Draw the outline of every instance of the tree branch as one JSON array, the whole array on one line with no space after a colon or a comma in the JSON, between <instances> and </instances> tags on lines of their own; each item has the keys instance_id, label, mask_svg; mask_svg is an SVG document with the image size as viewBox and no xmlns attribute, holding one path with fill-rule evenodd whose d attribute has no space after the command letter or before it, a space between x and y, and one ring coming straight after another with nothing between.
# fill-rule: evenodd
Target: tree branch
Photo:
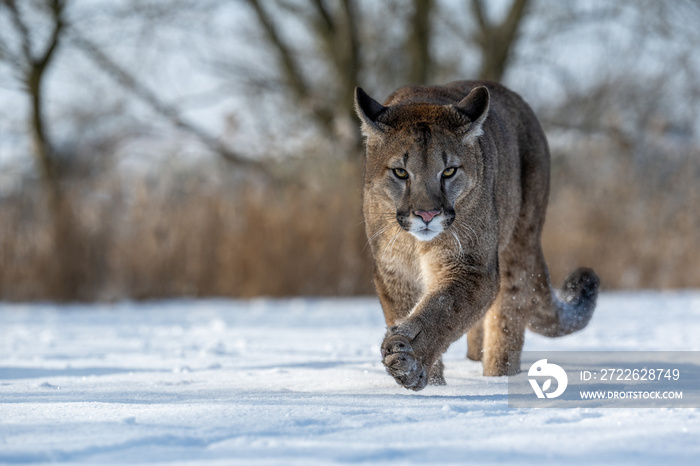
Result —
<instances>
[{"instance_id":1,"label":"tree branch","mask_svg":"<svg viewBox=\"0 0 700 466\"><path fill-rule=\"evenodd\" d=\"M489 30L491 26L486 18L483 4L481 0L471 0L471 8L474 15L477 21L480 30L483 31Z\"/></svg>"},{"instance_id":2,"label":"tree branch","mask_svg":"<svg viewBox=\"0 0 700 466\"><path fill-rule=\"evenodd\" d=\"M294 93L300 100L306 99L309 93L307 85L301 73L300 68L296 62L290 49L283 41L270 17L260 4L259 0L246 0L253 9L269 41L276 50L282 66L286 80Z\"/></svg>"},{"instance_id":3,"label":"tree branch","mask_svg":"<svg viewBox=\"0 0 700 466\"><path fill-rule=\"evenodd\" d=\"M515 0L505 20L499 27L500 30L505 39L506 44L509 51L514 43L522 21L525 15L529 0Z\"/></svg>"},{"instance_id":4,"label":"tree branch","mask_svg":"<svg viewBox=\"0 0 700 466\"><path fill-rule=\"evenodd\" d=\"M16 5L15 0L3 0L3 4L10 10L10 17L13 24L19 33L20 37L20 42L23 54L26 59L26 63L25 66L29 66L32 60L33 60L31 48L32 48L30 35L27 27L21 17Z\"/></svg>"},{"instance_id":5,"label":"tree branch","mask_svg":"<svg viewBox=\"0 0 700 466\"><path fill-rule=\"evenodd\" d=\"M333 20L324 4L323 0L312 0L317 12L322 20L322 22L326 29L329 33L333 33L336 28Z\"/></svg>"},{"instance_id":6,"label":"tree branch","mask_svg":"<svg viewBox=\"0 0 700 466\"><path fill-rule=\"evenodd\" d=\"M70 28L71 40L80 48L101 68L121 86L136 96L148 105L157 113L164 117L174 125L186 131L194 136L225 159L236 164L265 171L262 164L257 161L248 159L237 153L232 151L217 139L202 129L188 122L182 118L177 109L163 102L156 94L141 83L122 67L104 53L90 41L81 35L75 28Z\"/></svg>"},{"instance_id":7,"label":"tree branch","mask_svg":"<svg viewBox=\"0 0 700 466\"><path fill-rule=\"evenodd\" d=\"M343 5L347 21L347 27L349 54L349 62L347 66L350 72L350 82L352 89L352 93L354 96L354 88L357 83L357 78L360 68L360 50L359 37L357 25L357 17L355 9L355 2L352 0L343 0Z\"/></svg>"},{"instance_id":8,"label":"tree branch","mask_svg":"<svg viewBox=\"0 0 700 466\"><path fill-rule=\"evenodd\" d=\"M64 0L52 0L49 5L53 19L53 28L48 47L44 52L41 57L34 60L34 66L43 71L51 60L60 40L62 31L64 26L62 13L65 6Z\"/></svg>"},{"instance_id":9,"label":"tree branch","mask_svg":"<svg viewBox=\"0 0 700 466\"><path fill-rule=\"evenodd\" d=\"M479 29L474 36L475 42L480 46L482 53L482 63L479 78L489 80L500 81L506 69L512 48L516 40L519 29L527 10L528 0L513 0L511 6L505 19L499 24L494 24L488 21L485 13L484 6L481 0L472 0L471 5Z\"/></svg>"},{"instance_id":10,"label":"tree branch","mask_svg":"<svg viewBox=\"0 0 700 466\"><path fill-rule=\"evenodd\" d=\"M16 57L12 53L6 43L0 37L0 61L6 61L14 65L19 65Z\"/></svg>"}]
</instances>

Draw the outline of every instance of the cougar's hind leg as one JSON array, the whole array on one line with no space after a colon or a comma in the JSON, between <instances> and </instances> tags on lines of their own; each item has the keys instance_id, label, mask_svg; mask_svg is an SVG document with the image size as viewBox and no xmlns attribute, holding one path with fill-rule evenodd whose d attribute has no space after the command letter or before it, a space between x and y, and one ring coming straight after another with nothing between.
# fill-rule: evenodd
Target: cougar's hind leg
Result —
<instances>
[{"instance_id":1,"label":"cougar's hind leg","mask_svg":"<svg viewBox=\"0 0 700 466\"><path fill-rule=\"evenodd\" d=\"M519 306L521 295L520 288L511 282L502 282L501 291L497 299L485 315L483 323L483 352L482 356L483 372L484 376L494 376L513 375L518 373L520 369L520 354L524 341L524 333L527 321L526 317Z\"/></svg>"},{"instance_id":2,"label":"cougar's hind leg","mask_svg":"<svg viewBox=\"0 0 700 466\"><path fill-rule=\"evenodd\" d=\"M533 228L527 226L533 224L522 220L514 232L512 241L500 257L501 274L500 296L484 317L484 333L482 361L485 375L499 376L517 374L520 369L520 355L524 342L524 334L534 308L549 296L550 291L546 266L539 242L540 222Z\"/></svg>"},{"instance_id":3,"label":"cougar's hind leg","mask_svg":"<svg viewBox=\"0 0 700 466\"><path fill-rule=\"evenodd\" d=\"M467 358L474 361L479 361L482 359L483 351L483 319L467 332Z\"/></svg>"},{"instance_id":4,"label":"cougar's hind leg","mask_svg":"<svg viewBox=\"0 0 700 466\"><path fill-rule=\"evenodd\" d=\"M530 138L525 151L520 154L521 174L521 202L515 227L506 247L499 255L499 264L501 279L499 298L487 313L484 319L484 349L482 359L484 375L498 376L516 374L520 369L520 354L523 346L525 329L528 323L532 309L549 293L548 277L540 243L540 237L544 222L549 190L549 154L544 134L540 132L529 133Z\"/></svg>"}]
</instances>

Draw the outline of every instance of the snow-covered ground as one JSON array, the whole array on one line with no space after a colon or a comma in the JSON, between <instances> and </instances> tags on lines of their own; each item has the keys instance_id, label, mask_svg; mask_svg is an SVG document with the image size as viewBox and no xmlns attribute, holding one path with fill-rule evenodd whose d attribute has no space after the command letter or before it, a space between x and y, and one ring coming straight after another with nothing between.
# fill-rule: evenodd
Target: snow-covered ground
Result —
<instances>
[{"instance_id":1,"label":"snow-covered ground","mask_svg":"<svg viewBox=\"0 0 700 466\"><path fill-rule=\"evenodd\" d=\"M696 464L700 455L700 409L512 409L507 406L506 378L482 378L480 364L464 359L466 343L462 338L445 355L447 387L429 387L415 394L400 387L384 372L379 360L379 345L384 332L381 310L376 299L225 300L124 303L109 305L0 304L0 463L68 463L291 464L305 465L339 463L398 464ZM551 340L528 333L526 350L700 350L700 292L673 293L604 293L589 328L569 337Z\"/></svg>"}]
</instances>

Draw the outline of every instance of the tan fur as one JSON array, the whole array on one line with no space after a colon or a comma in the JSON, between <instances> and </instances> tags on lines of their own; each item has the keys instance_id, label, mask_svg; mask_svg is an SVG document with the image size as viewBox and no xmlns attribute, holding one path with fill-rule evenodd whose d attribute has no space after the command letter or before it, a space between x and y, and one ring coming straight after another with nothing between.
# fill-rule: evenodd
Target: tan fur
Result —
<instances>
[{"instance_id":1,"label":"tan fur","mask_svg":"<svg viewBox=\"0 0 700 466\"><path fill-rule=\"evenodd\" d=\"M473 326L467 333L467 342L468 346L467 357L474 361L481 361L483 354L483 345L484 331L483 320ZM495 305L497 306L499 302L495 301L490 310Z\"/></svg>"},{"instance_id":2,"label":"tan fur","mask_svg":"<svg viewBox=\"0 0 700 466\"><path fill-rule=\"evenodd\" d=\"M443 384L441 355L451 343L468 331L469 358L482 360L485 375L504 375L518 372L525 328L550 336L564 335L585 327L593 313L600 281L591 269L579 269L566 280L558 299L552 291L540 244L549 187L549 155L546 139L533 112L518 95L495 83L461 81L442 86L400 88L381 105L358 88L356 92L356 107L367 143L364 206L367 234L375 262L375 283L388 328L382 347L383 364L399 384L418 391L428 383Z\"/></svg>"}]
</instances>

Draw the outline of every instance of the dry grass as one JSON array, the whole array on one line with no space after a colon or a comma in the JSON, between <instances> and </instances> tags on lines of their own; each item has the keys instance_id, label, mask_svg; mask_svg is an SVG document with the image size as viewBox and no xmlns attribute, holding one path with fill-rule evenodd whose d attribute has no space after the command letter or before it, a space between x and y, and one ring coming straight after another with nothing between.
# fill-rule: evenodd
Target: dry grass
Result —
<instances>
[{"instance_id":1,"label":"dry grass","mask_svg":"<svg viewBox=\"0 0 700 466\"><path fill-rule=\"evenodd\" d=\"M110 178L84 182L67 190L68 201L59 214L61 226L54 235L34 189L3 200L0 205L0 300L107 300L129 298L144 299L180 296L267 296L372 294L371 267L361 215L361 192L359 171L347 167L300 177L293 186L253 181L232 186L212 185L202 178L188 177L158 183ZM591 266L600 274L604 288L673 288L700 287L700 221L698 156L686 157L670 168L667 164L644 166L623 157L610 157L615 150L608 141L588 142L558 154L555 149L549 213L542 242L555 285L579 265Z\"/></svg>"},{"instance_id":2,"label":"dry grass","mask_svg":"<svg viewBox=\"0 0 700 466\"><path fill-rule=\"evenodd\" d=\"M662 155L643 163L624 157L611 141L589 141L574 148L554 162L548 216L543 235L543 245L554 284L560 284L568 274L581 264L593 267L600 276L604 289L639 288L700 288L700 208L700 153L667 157Z\"/></svg>"},{"instance_id":3,"label":"dry grass","mask_svg":"<svg viewBox=\"0 0 700 466\"><path fill-rule=\"evenodd\" d=\"M348 173L333 181L331 189L310 188L300 185L279 187L269 184L263 187L250 183L233 189L208 187L206 182L194 182L188 187L154 187L144 182L132 183L129 192L120 192L117 182L102 184L85 197L85 186L67 191L71 207L60 214L69 226L56 245L50 233L48 217L33 193L5 200L0 206L0 259L0 293L2 299L110 300L127 297L145 299L175 296L228 296L351 295L372 293L371 271L361 214L361 191L357 174Z\"/></svg>"}]
</instances>

